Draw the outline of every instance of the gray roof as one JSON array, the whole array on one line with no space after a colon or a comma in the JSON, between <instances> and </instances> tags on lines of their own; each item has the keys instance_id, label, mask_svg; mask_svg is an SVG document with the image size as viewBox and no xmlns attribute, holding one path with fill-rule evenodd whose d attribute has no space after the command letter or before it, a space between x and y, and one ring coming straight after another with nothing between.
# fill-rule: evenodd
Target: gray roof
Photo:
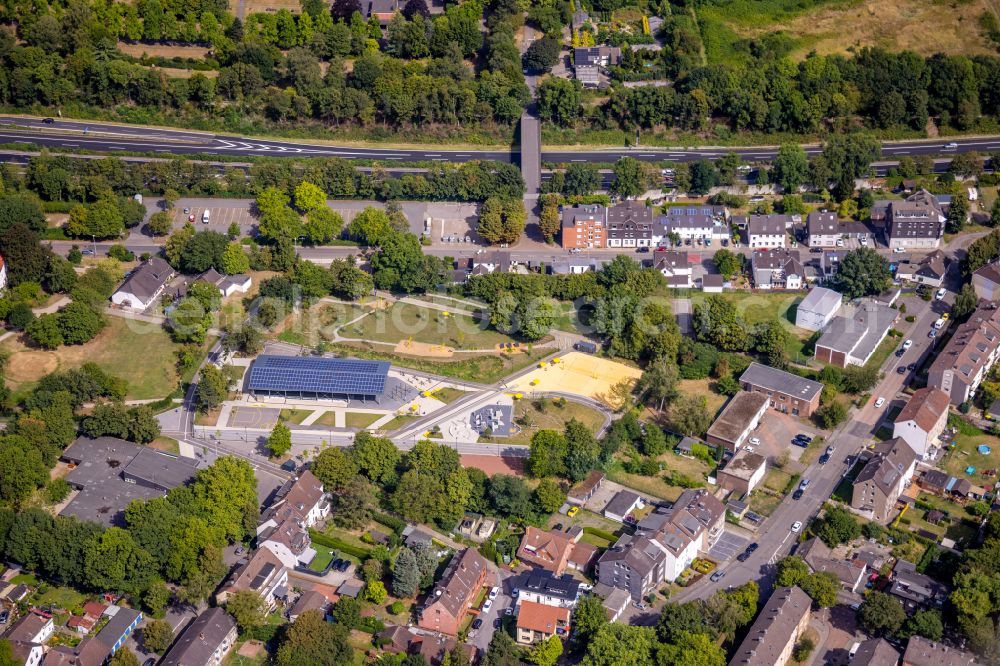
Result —
<instances>
[{"instance_id":1,"label":"gray roof","mask_svg":"<svg viewBox=\"0 0 1000 666\"><path fill-rule=\"evenodd\" d=\"M61 458L76 465L65 478L69 483L81 491L62 511L61 515L72 515L81 519L108 525L123 525L123 511L132 500L162 497L166 491L184 484L193 477L199 467L194 461L144 447L113 437L102 437L95 439L80 437L62 453Z\"/></svg>"},{"instance_id":2,"label":"gray roof","mask_svg":"<svg viewBox=\"0 0 1000 666\"><path fill-rule=\"evenodd\" d=\"M215 652L235 628L236 624L232 617L221 608L217 607L209 609L194 619L181 634L160 663L160 666L198 666L209 663Z\"/></svg>"},{"instance_id":3,"label":"gray roof","mask_svg":"<svg viewBox=\"0 0 1000 666\"><path fill-rule=\"evenodd\" d=\"M623 535L616 544L602 554L598 565L602 567L609 563L618 561L625 562L631 570L635 572L642 578L647 577L666 556L662 549L649 539L643 536Z\"/></svg>"},{"instance_id":4,"label":"gray roof","mask_svg":"<svg viewBox=\"0 0 1000 666\"><path fill-rule=\"evenodd\" d=\"M174 275L174 271L166 261L159 257L152 257L131 272L122 285L117 291L132 294L144 302L149 301L166 283Z\"/></svg>"},{"instance_id":5,"label":"gray roof","mask_svg":"<svg viewBox=\"0 0 1000 666\"><path fill-rule=\"evenodd\" d=\"M898 666L900 655L885 639L879 638L873 638L862 642L858 650L850 662L852 666Z\"/></svg>"},{"instance_id":6,"label":"gray roof","mask_svg":"<svg viewBox=\"0 0 1000 666\"><path fill-rule=\"evenodd\" d=\"M759 235L784 235L787 229L792 223L791 217L787 215L750 215L748 223L748 232L750 236Z\"/></svg>"},{"instance_id":7,"label":"gray roof","mask_svg":"<svg viewBox=\"0 0 1000 666\"><path fill-rule=\"evenodd\" d=\"M898 315L898 311L876 303L868 303L854 309L854 311L837 317L830 322L820 338L816 343L816 347L822 347L845 353L859 359L867 359L875 350L882 341Z\"/></svg>"},{"instance_id":8,"label":"gray roof","mask_svg":"<svg viewBox=\"0 0 1000 666\"><path fill-rule=\"evenodd\" d=\"M630 511L640 496L634 492L623 490L616 494L604 509L604 513L612 513L618 515L625 515Z\"/></svg>"},{"instance_id":9,"label":"gray roof","mask_svg":"<svg viewBox=\"0 0 1000 666\"><path fill-rule=\"evenodd\" d=\"M837 310L841 305L843 298L841 294L831 289L820 287L814 287L803 299L797 306L799 312L806 311L826 314Z\"/></svg>"},{"instance_id":10,"label":"gray roof","mask_svg":"<svg viewBox=\"0 0 1000 666\"><path fill-rule=\"evenodd\" d=\"M580 581L575 580L569 575L557 577L545 570L531 570L512 579L511 585L522 590L527 590L539 594L553 597L568 601L574 601L579 595Z\"/></svg>"},{"instance_id":11,"label":"gray roof","mask_svg":"<svg viewBox=\"0 0 1000 666\"><path fill-rule=\"evenodd\" d=\"M915 463L917 455L910 445L902 438L895 438L875 444L874 450L854 481L854 486L871 481L887 496L892 496L901 476Z\"/></svg>"},{"instance_id":12,"label":"gray roof","mask_svg":"<svg viewBox=\"0 0 1000 666\"><path fill-rule=\"evenodd\" d=\"M910 636L902 661L909 666L969 666L979 663L973 654L929 640L918 635Z\"/></svg>"},{"instance_id":13,"label":"gray roof","mask_svg":"<svg viewBox=\"0 0 1000 666\"><path fill-rule=\"evenodd\" d=\"M745 447L738 451L733 457L722 471L731 476L742 479L750 479L766 462L764 456L754 452L750 452ZM764 395L758 393L754 395Z\"/></svg>"},{"instance_id":14,"label":"gray roof","mask_svg":"<svg viewBox=\"0 0 1000 666\"><path fill-rule=\"evenodd\" d=\"M572 228L576 226L576 219L600 221L603 225L607 218L607 210L603 205L595 204L584 204L567 207L563 207L561 211L563 228Z\"/></svg>"},{"instance_id":15,"label":"gray roof","mask_svg":"<svg viewBox=\"0 0 1000 666\"><path fill-rule=\"evenodd\" d=\"M835 234L840 232L838 218L836 213L828 212L813 212L808 214L807 221L808 233L811 235L828 235Z\"/></svg>"},{"instance_id":16,"label":"gray roof","mask_svg":"<svg viewBox=\"0 0 1000 666\"><path fill-rule=\"evenodd\" d=\"M791 639L795 629L804 616L808 616L812 601L799 587L788 587L776 589L763 608L731 661L730 666L740 665L749 666L772 666L779 662L779 657Z\"/></svg>"},{"instance_id":17,"label":"gray roof","mask_svg":"<svg viewBox=\"0 0 1000 666\"><path fill-rule=\"evenodd\" d=\"M118 611L112 616L107 624L96 634L95 639L110 650L114 649L116 643L123 637L129 633L129 628L136 620L142 616L142 613L131 608L119 607Z\"/></svg>"},{"instance_id":18,"label":"gray roof","mask_svg":"<svg viewBox=\"0 0 1000 666\"><path fill-rule=\"evenodd\" d=\"M754 362L747 369L740 377L740 382L745 383L768 390L775 391L807 401L811 400L822 391L823 385L819 383L782 370Z\"/></svg>"},{"instance_id":19,"label":"gray roof","mask_svg":"<svg viewBox=\"0 0 1000 666\"><path fill-rule=\"evenodd\" d=\"M769 398L764 393L740 391L729 402L710 427L707 434L711 437L715 437L727 442L735 443L746 431L751 426L753 419L765 408Z\"/></svg>"}]
</instances>

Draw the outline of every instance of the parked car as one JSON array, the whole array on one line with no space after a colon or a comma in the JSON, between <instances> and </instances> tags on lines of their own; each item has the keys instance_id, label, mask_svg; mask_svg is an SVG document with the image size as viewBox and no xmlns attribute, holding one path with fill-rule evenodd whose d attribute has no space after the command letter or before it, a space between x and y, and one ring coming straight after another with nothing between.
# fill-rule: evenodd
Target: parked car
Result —
<instances>
[{"instance_id":1,"label":"parked car","mask_svg":"<svg viewBox=\"0 0 1000 666\"><path fill-rule=\"evenodd\" d=\"M813 440L813 438L803 433L799 433L796 437L806 442L807 443L811 443Z\"/></svg>"},{"instance_id":2,"label":"parked car","mask_svg":"<svg viewBox=\"0 0 1000 666\"><path fill-rule=\"evenodd\" d=\"M875 408L878 409L882 407L885 403L886 401L884 397L879 397L875 402Z\"/></svg>"},{"instance_id":3,"label":"parked car","mask_svg":"<svg viewBox=\"0 0 1000 666\"><path fill-rule=\"evenodd\" d=\"M482 607L482 613L488 613L491 608L493 603L491 599L487 599L484 603Z\"/></svg>"},{"instance_id":4,"label":"parked car","mask_svg":"<svg viewBox=\"0 0 1000 666\"><path fill-rule=\"evenodd\" d=\"M740 562L744 562L750 557L750 553L749 553L745 551L738 555L736 559Z\"/></svg>"},{"instance_id":5,"label":"parked car","mask_svg":"<svg viewBox=\"0 0 1000 666\"><path fill-rule=\"evenodd\" d=\"M917 367L915 363L912 363L908 365L907 368L908 371L912 371L916 370L916 366Z\"/></svg>"},{"instance_id":6,"label":"parked car","mask_svg":"<svg viewBox=\"0 0 1000 666\"><path fill-rule=\"evenodd\" d=\"M802 490L808 487L810 483L810 479L806 478L802 479L801 480L799 486Z\"/></svg>"},{"instance_id":7,"label":"parked car","mask_svg":"<svg viewBox=\"0 0 1000 666\"><path fill-rule=\"evenodd\" d=\"M795 491L792 495L793 500L799 500L804 494L804 490L800 488L795 490Z\"/></svg>"},{"instance_id":8,"label":"parked car","mask_svg":"<svg viewBox=\"0 0 1000 666\"><path fill-rule=\"evenodd\" d=\"M761 440L757 437L751 437L749 440L749 444L754 446L758 446L761 444Z\"/></svg>"},{"instance_id":9,"label":"parked car","mask_svg":"<svg viewBox=\"0 0 1000 666\"><path fill-rule=\"evenodd\" d=\"M638 253L647 253L650 251L648 246L641 246L636 249L637 254Z\"/></svg>"},{"instance_id":10,"label":"parked car","mask_svg":"<svg viewBox=\"0 0 1000 666\"><path fill-rule=\"evenodd\" d=\"M725 576L725 572L721 570L717 570L710 576L710 580L713 582L720 580Z\"/></svg>"},{"instance_id":11,"label":"parked car","mask_svg":"<svg viewBox=\"0 0 1000 666\"><path fill-rule=\"evenodd\" d=\"M802 526L802 525L801 521L796 521L791 525L791 530L793 533L797 533L801 530Z\"/></svg>"},{"instance_id":12,"label":"parked car","mask_svg":"<svg viewBox=\"0 0 1000 666\"><path fill-rule=\"evenodd\" d=\"M499 587L492 587L489 593L489 599L492 600L496 599L496 598L499 593Z\"/></svg>"},{"instance_id":13,"label":"parked car","mask_svg":"<svg viewBox=\"0 0 1000 666\"><path fill-rule=\"evenodd\" d=\"M819 457L818 461L820 465L825 465L830 459L830 455L828 454L824 454Z\"/></svg>"},{"instance_id":14,"label":"parked car","mask_svg":"<svg viewBox=\"0 0 1000 666\"><path fill-rule=\"evenodd\" d=\"M938 289L935 295L935 300L939 301L943 299L947 293L945 288L943 287Z\"/></svg>"},{"instance_id":15,"label":"parked car","mask_svg":"<svg viewBox=\"0 0 1000 666\"><path fill-rule=\"evenodd\" d=\"M937 320L933 323L933 328L938 330L942 329L945 325L947 320L943 316Z\"/></svg>"},{"instance_id":16,"label":"parked car","mask_svg":"<svg viewBox=\"0 0 1000 666\"><path fill-rule=\"evenodd\" d=\"M802 448L807 448L809 444L808 442L796 438L791 441L792 445L798 446Z\"/></svg>"},{"instance_id":17,"label":"parked car","mask_svg":"<svg viewBox=\"0 0 1000 666\"><path fill-rule=\"evenodd\" d=\"M494 619L493 625L494 629L500 629L502 626L502 619L498 617Z\"/></svg>"},{"instance_id":18,"label":"parked car","mask_svg":"<svg viewBox=\"0 0 1000 666\"><path fill-rule=\"evenodd\" d=\"M928 336L929 338L933 339L937 337L937 331L933 329L929 331Z\"/></svg>"},{"instance_id":19,"label":"parked car","mask_svg":"<svg viewBox=\"0 0 1000 666\"><path fill-rule=\"evenodd\" d=\"M835 446L833 445L828 445L826 448L825 453L828 454L832 454L835 450Z\"/></svg>"},{"instance_id":20,"label":"parked car","mask_svg":"<svg viewBox=\"0 0 1000 666\"><path fill-rule=\"evenodd\" d=\"M472 623L471 628L475 630L480 628L483 624L483 620L480 618L476 618Z\"/></svg>"},{"instance_id":21,"label":"parked car","mask_svg":"<svg viewBox=\"0 0 1000 666\"><path fill-rule=\"evenodd\" d=\"M905 340L902 346L903 351L904 350L909 350L912 345L912 340L910 339L906 339L908 340Z\"/></svg>"},{"instance_id":22,"label":"parked car","mask_svg":"<svg viewBox=\"0 0 1000 666\"><path fill-rule=\"evenodd\" d=\"M569 517L574 517L579 511L579 507L577 506L573 506L568 510L567 515Z\"/></svg>"}]
</instances>

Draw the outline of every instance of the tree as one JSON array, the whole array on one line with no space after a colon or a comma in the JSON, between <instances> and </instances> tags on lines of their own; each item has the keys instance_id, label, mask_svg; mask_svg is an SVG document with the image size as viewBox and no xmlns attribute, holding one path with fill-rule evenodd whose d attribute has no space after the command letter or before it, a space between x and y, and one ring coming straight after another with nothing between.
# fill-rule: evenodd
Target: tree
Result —
<instances>
[{"instance_id":1,"label":"tree","mask_svg":"<svg viewBox=\"0 0 1000 666\"><path fill-rule=\"evenodd\" d=\"M4 233L16 224L21 224L35 232L40 232L45 229L47 222L39 201L34 195L12 193L0 197L0 234Z\"/></svg>"},{"instance_id":2,"label":"tree","mask_svg":"<svg viewBox=\"0 0 1000 666\"><path fill-rule=\"evenodd\" d=\"M365 599L378 605L384 603L388 595L387 591L383 582L379 580L367 582L365 589Z\"/></svg>"},{"instance_id":3,"label":"tree","mask_svg":"<svg viewBox=\"0 0 1000 666\"><path fill-rule=\"evenodd\" d=\"M704 194L716 186L718 173L710 160L702 159L691 163L689 166L689 176L690 180L689 191L695 194Z\"/></svg>"},{"instance_id":4,"label":"tree","mask_svg":"<svg viewBox=\"0 0 1000 666\"><path fill-rule=\"evenodd\" d=\"M932 641L936 642L941 640L943 635L943 625L941 611L936 609L931 609L927 610L919 610L911 617L906 620L904 625L902 634L906 637L917 635L922 636Z\"/></svg>"},{"instance_id":5,"label":"tree","mask_svg":"<svg viewBox=\"0 0 1000 666\"><path fill-rule=\"evenodd\" d=\"M408 548L401 548L392 567L392 587L394 595L401 598L409 598L416 595L421 578L415 554Z\"/></svg>"},{"instance_id":6,"label":"tree","mask_svg":"<svg viewBox=\"0 0 1000 666\"><path fill-rule=\"evenodd\" d=\"M84 572L89 585L98 589L122 590L134 593L140 593L152 578L154 564L151 556L137 545L130 533L116 526L106 530L97 538L85 546Z\"/></svg>"},{"instance_id":7,"label":"tree","mask_svg":"<svg viewBox=\"0 0 1000 666\"><path fill-rule=\"evenodd\" d=\"M226 247L222 255L221 262L221 272L228 275L233 275L247 273L250 269L250 263L248 255L244 252L241 245L235 242L230 242Z\"/></svg>"},{"instance_id":8,"label":"tree","mask_svg":"<svg viewBox=\"0 0 1000 666\"><path fill-rule=\"evenodd\" d=\"M338 238L345 222L339 214L325 205L308 211L304 230L309 242L315 245L321 245L329 243Z\"/></svg>"},{"instance_id":9,"label":"tree","mask_svg":"<svg viewBox=\"0 0 1000 666\"><path fill-rule=\"evenodd\" d=\"M817 422L823 429L833 429L845 420L846 420L848 413L847 407L841 402L837 401L832 401L827 404L822 406L814 413Z\"/></svg>"},{"instance_id":10,"label":"tree","mask_svg":"<svg viewBox=\"0 0 1000 666\"><path fill-rule=\"evenodd\" d=\"M797 586L810 575L810 570L808 566L802 558L797 556L787 556L778 562L775 585L779 587L786 587Z\"/></svg>"},{"instance_id":11,"label":"tree","mask_svg":"<svg viewBox=\"0 0 1000 666\"><path fill-rule=\"evenodd\" d=\"M681 631L676 636L672 642L664 646L659 652L658 664L662 666L724 666L726 662L725 653L722 647L710 636L705 633L696 633Z\"/></svg>"},{"instance_id":12,"label":"tree","mask_svg":"<svg viewBox=\"0 0 1000 666\"><path fill-rule=\"evenodd\" d=\"M958 194L952 198L952 202L949 208L946 221L946 230L950 233L959 233L964 229L968 220L970 208L968 198L963 194Z\"/></svg>"},{"instance_id":13,"label":"tree","mask_svg":"<svg viewBox=\"0 0 1000 666\"><path fill-rule=\"evenodd\" d=\"M561 231L562 223L559 210L559 196L550 194L542 197L541 209L539 217L539 228L546 241L551 243Z\"/></svg>"},{"instance_id":14,"label":"tree","mask_svg":"<svg viewBox=\"0 0 1000 666\"><path fill-rule=\"evenodd\" d=\"M558 510L566 500L566 493L555 480L547 478L541 481L534 491L535 502L539 508L543 513L552 513Z\"/></svg>"},{"instance_id":15,"label":"tree","mask_svg":"<svg viewBox=\"0 0 1000 666\"><path fill-rule=\"evenodd\" d=\"M334 522L339 525L348 529L358 529L370 520L372 506L376 505L376 497L372 484L362 477L355 476L344 485L339 487L339 493L336 497L336 506L337 512L334 517Z\"/></svg>"},{"instance_id":16,"label":"tree","mask_svg":"<svg viewBox=\"0 0 1000 666\"><path fill-rule=\"evenodd\" d=\"M855 516L849 511L843 507L835 506L827 509L823 517L814 526L813 532L828 546L832 548L842 543L846 543L859 537L861 533L861 528Z\"/></svg>"},{"instance_id":17,"label":"tree","mask_svg":"<svg viewBox=\"0 0 1000 666\"><path fill-rule=\"evenodd\" d=\"M563 645L560 637L554 635L542 641L533 646L528 656L528 661L539 666L555 666L563 652Z\"/></svg>"},{"instance_id":18,"label":"tree","mask_svg":"<svg viewBox=\"0 0 1000 666\"><path fill-rule=\"evenodd\" d=\"M774 161L772 172L773 180L781 186L784 192L795 192L808 179L808 158L803 148L797 144L782 144Z\"/></svg>"},{"instance_id":19,"label":"tree","mask_svg":"<svg viewBox=\"0 0 1000 666\"><path fill-rule=\"evenodd\" d=\"M600 597L588 595L582 597L573 611L571 624L573 638L577 646L586 646L602 627L608 624L607 614L602 604Z\"/></svg>"},{"instance_id":20,"label":"tree","mask_svg":"<svg viewBox=\"0 0 1000 666\"><path fill-rule=\"evenodd\" d=\"M372 482L385 485L389 483L396 475L396 468L400 461L401 453L392 441L386 438L376 437L367 432L363 431L356 434L353 449L353 457L360 471L368 477Z\"/></svg>"},{"instance_id":21,"label":"tree","mask_svg":"<svg viewBox=\"0 0 1000 666\"><path fill-rule=\"evenodd\" d=\"M230 240L234 240L238 239L241 235L241 229L238 223L234 221L228 226L226 234Z\"/></svg>"},{"instance_id":22,"label":"tree","mask_svg":"<svg viewBox=\"0 0 1000 666\"><path fill-rule=\"evenodd\" d=\"M147 225L149 231L152 235L162 237L171 233L173 222L173 217L168 211L159 211L152 215Z\"/></svg>"},{"instance_id":23,"label":"tree","mask_svg":"<svg viewBox=\"0 0 1000 666\"><path fill-rule=\"evenodd\" d=\"M28 445L22 437L15 435L0 438L2 445L0 449L0 499L18 506L26 500L37 488L43 486L47 479L47 468L39 450Z\"/></svg>"},{"instance_id":24,"label":"tree","mask_svg":"<svg viewBox=\"0 0 1000 666\"><path fill-rule=\"evenodd\" d=\"M354 658L354 652L348 641L349 632L351 628L340 623L333 624L326 622L321 611L312 610L304 613L289 627L277 650L274 663L278 666L327 666L350 663Z\"/></svg>"},{"instance_id":25,"label":"tree","mask_svg":"<svg viewBox=\"0 0 1000 666\"><path fill-rule=\"evenodd\" d=\"M880 143L869 134L853 133L851 134L837 134L832 136L823 147L822 159L830 173L830 180L834 181L837 194L840 200L847 198L853 193L856 179L868 173L873 162L877 161L881 154Z\"/></svg>"},{"instance_id":26,"label":"tree","mask_svg":"<svg viewBox=\"0 0 1000 666\"><path fill-rule=\"evenodd\" d=\"M528 47L523 58L524 67L529 71L538 72L549 72L554 65L558 63L561 49L561 46L558 40L552 37L543 37L542 39L536 40Z\"/></svg>"},{"instance_id":27,"label":"tree","mask_svg":"<svg viewBox=\"0 0 1000 666\"><path fill-rule=\"evenodd\" d=\"M951 315L955 320L960 320L974 312L978 303L978 298L971 284L965 283L957 295L951 308Z\"/></svg>"},{"instance_id":28,"label":"tree","mask_svg":"<svg viewBox=\"0 0 1000 666\"><path fill-rule=\"evenodd\" d=\"M600 628L588 645L586 657L582 663L588 666L654 666L654 651L658 645L652 628L612 623Z\"/></svg>"},{"instance_id":29,"label":"tree","mask_svg":"<svg viewBox=\"0 0 1000 666\"><path fill-rule=\"evenodd\" d=\"M199 274L211 268L218 270L223 270L223 256L230 243L226 235L213 231L200 231L191 236L180 255L180 268L184 273Z\"/></svg>"},{"instance_id":30,"label":"tree","mask_svg":"<svg viewBox=\"0 0 1000 666\"><path fill-rule=\"evenodd\" d=\"M814 572L800 582L800 586L807 595L821 608L827 608L836 605L837 601L837 597L840 587L839 579L833 573L825 572Z\"/></svg>"},{"instance_id":31,"label":"tree","mask_svg":"<svg viewBox=\"0 0 1000 666\"><path fill-rule=\"evenodd\" d=\"M671 408L670 419L675 428L684 435L699 436L706 432L712 421L712 416L707 407L707 402L705 396L692 395L682 395Z\"/></svg>"},{"instance_id":32,"label":"tree","mask_svg":"<svg viewBox=\"0 0 1000 666\"><path fill-rule=\"evenodd\" d=\"M866 596L860 607L858 614L859 623L866 632L875 636L892 635L896 634L906 619L906 613L902 606L894 597L879 591L870 591Z\"/></svg>"},{"instance_id":33,"label":"tree","mask_svg":"<svg viewBox=\"0 0 1000 666\"><path fill-rule=\"evenodd\" d=\"M169 647L173 640L173 631L171 625L167 622L163 620L152 620L144 625L141 631L142 646L146 649L156 653L161 654Z\"/></svg>"},{"instance_id":34,"label":"tree","mask_svg":"<svg viewBox=\"0 0 1000 666\"><path fill-rule=\"evenodd\" d=\"M109 666L140 666L140 663L138 659L132 651L128 649L120 649L114 653L109 662Z\"/></svg>"},{"instance_id":35,"label":"tree","mask_svg":"<svg viewBox=\"0 0 1000 666\"><path fill-rule=\"evenodd\" d=\"M271 457L278 458L282 456L290 450L292 445L291 435L291 431L283 422L277 422L274 426L270 435L267 440L267 447L271 453Z\"/></svg>"},{"instance_id":36,"label":"tree","mask_svg":"<svg viewBox=\"0 0 1000 666\"><path fill-rule=\"evenodd\" d=\"M599 170L596 165L588 162L574 162L567 167L564 177L563 192L566 196L579 196L588 195L601 188L601 178Z\"/></svg>"},{"instance_id":37,"label":"tree","mask_svg":"<svg viewBox=\"0 0 1000 666\"><path fill-rule=\"evenodd\" d=\"M25 333L33 344L44 349L55 349L64 344L64 339L59 324L59 316L56 314L43 314L38 318L30 322L25 328Z\"/></svg>"},{"instance_id":38,"label":"tree","mask_svg":"<svg viewBox=\"0 0 1000 666\"><path fill-rule=\"evenodd\" d=\"M351 451L338 447L330 447L321 451L313 463L312 471L325 486L333 492L344 487L358 474L358 466Z\"/></svg>"},{"instance_id":39,"label":"tree","mask_svg":"<svg viewBox=\"0 0 1000 666\"><path fill-rule=\"evenodd\" d=\"M229 596L224 607L234 618L242 633L263 625L266 620L266 609L259 594L251 590L240 590Z\"/></svg>"},{"instance_id":40,"label":"tree","mask_svg":"<svg viewBox=\"0 0 1000 666\"><path fill-rule=\"evenodd\" d=\"M791 340L791 335L779 320L770 320L757 325L753 332L753 349L764 357L767 364L773 367L781 368L786 365L788 354L787 350Z\"/></svg>"},{"instance_id":41,"label":"tree","mask_svg":"<svg viewBox=\"0 0 1000 666\"><path fill-rule=\"evenodd\" d=\"M496 631L493 634L482 663L485 666L521 666L521 650L509 633L502 631Z\"/></svg>"},{"instance_id":42,"label":"tree","mask_svg":"<svg viewBox=\"0 0 1000 666\"><path fill-rule=\"evenodd\" d=\"M537 88L538 114L543 121L550 121L563 126L569 126L579 117L582 111L582 84L576 79L571 80L559 77L546 78Z\"/></svg>"},{"instance_id":43,"label":"tree","mask_svg":"<svg viewBox=\"0 0 1000 666\"><path fill-rule=\"evenodd\" d=\"M483 239L492 244L512 244L517 242L523 233L526 221L526 213L522 201L512 199L504 200L494 197L485 200L481 206L477 231Z\"/></svg>"},{"instance_id":44,"label":"tree","mask_svg":"<svg viewBox=\"0 0 1000 666\"><path fill-rule=\"evenodd\" d=\"M721 275L727 280L739 274L742 270L743 261L741 255L738 255L724 248L717 251L713 257L713 262Z\"/></svg>"},{"instance_id":45,"label":"tree","mask_svg":"<svg viewBox=\"0 0 1000 666\"><path fill-rule=\"evenodd\" d=\"M228 397L229 381L221 370L213 365L207 364L201 371L197 387L196 400L199 411L206 412L219 406Z\"/></svg>"},{"instance_id":46,"label":"tree","mask_svg":"<svg viewBox=\"0 0 1000 666\"><path fill-rule=\"evenodd\" d=\"M527 464L527 469L532 475L539 478L549 476L562 476L565 472L565 460L568 453L568 444L563 434L553 430L540 430L532 436Z\"/></svg>"},{"instance_id":47,"label":"tree","mask_svg":"<svg viewBox=\"0 0 1000 666\"><path fill-rule=\"evenodd\" d=\"M58 324L65 344L82 344L91 340L103 329L105 322L103 315L85 303L71 302L58 313Z\"/></svg>"},{"instance_id":48,"label":"tree","mask_svg":"<svg viewBox=\"0 0 1000 666\"><path fill-rule=\"evenodd\" d=\"M326 206L327 195L321 188L307 181L302 181L295 187L295 206L305 213L321 208Z\"/></svg>"},{"instance_id":49,"label":"tree","mask_svg":"<svg viewBox=\"0 0 1000 666\"><path fill-rule=\"evenodd\" d=\"M22 302L18 302L11 308L6 317L7 324L13 328L19 330L24 330L34 321L35 316L29 304Z\"/></svg>"},{"instance_id":50,"label":"tree","mask_svg":"<svg viewBox=\"0 0 1000 666\"><path fill-rule=\"evenodd\" d=\"M886 259L871 248L861 247L848 253L841 263L835 278L836 289L842 293L849 299L878 294L889 288L892 283L892 276Z\"/></svg>"},{"instance_id":51,"label":"tree","mask_svg":"<svg viewBox=\"0 0 1000 666\"><path fill-rule=\"evenodd\" d=\"M649 183L642 163L632 157L623 157L615 163L613 168L615 179L610 188L611 192L627 198L637 196L646 190Z\"/></svg>"}]
</instances>

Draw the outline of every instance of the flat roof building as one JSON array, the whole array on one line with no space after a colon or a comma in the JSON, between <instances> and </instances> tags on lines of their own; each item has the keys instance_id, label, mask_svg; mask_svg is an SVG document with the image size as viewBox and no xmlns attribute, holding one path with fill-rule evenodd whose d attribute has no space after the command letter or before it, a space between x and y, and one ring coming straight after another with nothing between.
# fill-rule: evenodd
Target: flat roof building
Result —
<instances>
[{"instance_id":1,"label":"flat roof building","mask_svg":"<svg viewBox=\"0 0 1000 666\"><path fill-rule=\"evenodd\" d=\"M315 357L260 355L253 363L248 374L247 391L255 395L290 395L316 397L358 397L364 399L377 399L384 391L390 364L385 361Z\"/></svg>"},{"instance_id":2,"label":"flat roof building","mask_svg":"<svg viewBox=\"0 0 1000 666\"><path fill-rule=\"evenodd\" d=\"M844 368L850 365L863 365L869 360L886 336L898 317L898 311L877 303L865 303L832 320L815 345L815 356L817 360Z\"/></svg>"},{"instance_id":3,"label":"flat roof building","mask_svg":"<svg viewBox=\"0 0 1000 666\"><path fill-rule=\"evenodd\" d=\"M754 362L747 369L741 376L739 380L744 390L765 393L768 397L770 406L778 411L802 417L809 417L818 408L823 385L819 383L782 370Z\"/></svg>"},{"instance_id":4,"label":"flat roof building","mask_svg":"<svg viewBox=\"0 0 1000 666\"><path fill-rule=\"evenodd\" d=\"M768 399L766 395L756 392L740 391L728 403L707 431L706 441L711 445L724 447L728 450L734 452L744 445L753 430L757 428L768 406Z\"/></svg>"}]
</instances>

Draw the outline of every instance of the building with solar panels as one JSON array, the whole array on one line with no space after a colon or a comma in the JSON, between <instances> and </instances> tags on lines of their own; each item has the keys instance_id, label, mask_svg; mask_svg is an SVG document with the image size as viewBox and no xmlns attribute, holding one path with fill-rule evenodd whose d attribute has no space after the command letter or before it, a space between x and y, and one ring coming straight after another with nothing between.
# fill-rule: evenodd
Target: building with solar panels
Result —
<instances>
[{"instance_id":1,"label":"building with solar panels","mask_svg":"<svg viewBox=\"0 0 1000 666\"><path fill-rule=\"evenodd\" d=\"M274 396L325 399L355 399L378 402L385 390L390 363L385 361L315 357L261 355L253 363L249 371L245 390L253 396Z\"/></svg>"}]
</instances>

